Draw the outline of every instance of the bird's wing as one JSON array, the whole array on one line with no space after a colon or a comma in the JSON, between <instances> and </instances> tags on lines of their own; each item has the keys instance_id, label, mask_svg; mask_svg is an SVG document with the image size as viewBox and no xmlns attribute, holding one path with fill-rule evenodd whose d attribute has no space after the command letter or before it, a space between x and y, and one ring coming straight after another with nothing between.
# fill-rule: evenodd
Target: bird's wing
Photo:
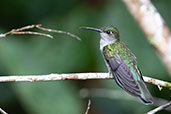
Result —
<instances>
[{"instance_id":1,"label":"bird's wing","mask_svg":"<svg viewBox=\"0 0 171 114\"><path fill-rule=\"evenodd\" d=\"M112 74L113 75L116 82L119 86L129 93L140 98L143 102L147 104L149 103L153 103L153 101L152 97L147 88L143 80L142 75L137 65L136 58L132 52L128 49L126 45L125 46L122 42L118 44L112 44L108 46L110 47L104 47L103 50L103 54L106 62L109 67L109 70Z\"/></svg>"},{"instance_id":2,"label":"bird's wing","mask_svg":"<svg viewBox=\"0 0 171 114\"><path fill-rule=\"evenodd\" d=\"M131 94L135 96L140 96L141 94L141 92L136 82L130 69L124 62L118 54L115 54L113 57L108 60L108 63L111 68L111 71L117 84L122 88Z\"/></svg>"}]
</instances>

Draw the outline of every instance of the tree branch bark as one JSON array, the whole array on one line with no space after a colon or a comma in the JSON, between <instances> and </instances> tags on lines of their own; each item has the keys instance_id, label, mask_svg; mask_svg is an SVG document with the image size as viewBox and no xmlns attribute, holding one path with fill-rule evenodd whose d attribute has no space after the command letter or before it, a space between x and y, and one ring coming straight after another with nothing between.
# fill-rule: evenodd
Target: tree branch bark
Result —
<instances>
[{"instance_id":1,"label":"tree branch bark","mask_svg":"<svg viewBox=\"0 0 171 114\"><path fill-rule=\"evenodd\" d=\"M7 114L4 110L0 108L0 113L3 114Z\"/></svg>"},{"instance_id":2,"label":"tree branch bark","mask_svg":"<svg viewBox=\"0 0 171 114\"><path fill-rule=\"evenodd\" d=\"M21 76L23 75L17 76L1 76L0 78L0 82L31 82L42 81L63 80L80 80L97 79L113 79L113 77L108 75L110 74L108 73L70 73L66 74L55 74L39 75L35 75ZM143 76L144 81L151 84L157 85L159 87L164 87L171 88L171 83L169 82L164 81L152 78L145 76Z\"/></svg>"},{"instance_id":3,"label":"tree branch bark","mask_svg":"<svg viewBox=\"0 0 171 114\"><path fill-rule=\"evenodd\" d=\"M89 110L90 110L91 100L89 98L87 108L85 114L88 114Z\"/></svg>"},{"instance_id":4,"label":"tree branch bark","mask_svg":"<svg viewBox=\"0 0 171 114\"><path fill-rule=\"evenodd\" d=\"M36 28L43 31L56 33L65 34L77 39L77 40L81 40L79 37L69 32L62 31L60 30L56 30L42 27L42 25L41 24L37 24L35 25L30 25L26 26L16 29L12 29L11 31L4 33L0 34L0 38L7 37L9 35L20 34L20 35L24 34L28 34L37 35L43 36L51 38L53 38L53 36L49 34L39 32L29 31L24 31L27 30L31 29Z\"/></svg>"},{"instance_id":5,"label":"tree branch bark","mask_svg":"<svg viewBox=\"0 0 171 114\"><path fill-rule=\"evenodd\" d=\"M155 113L160 111L170 106L171 106L171 101L167 103L156 108L146 113L147 114L155 114Z\"/></svg>"},{"instance_id":6,"label":"tree branch bark","mask_svg":"<svg viewBox=\"0 0 171 114\"><path fill-rule=\"evenodd\" d=\"M171 73L171 36L169 30L169 29L166 25L163 19L157 11L153 4L152 4L150 0L123 0L123 1L128 8L128 9L140 26L142 30L143 30L147 37L147 38L151 44L155 47L158 53L161 60L162 60L166 67L170 75Z\"/></svg>"}]
</instances>

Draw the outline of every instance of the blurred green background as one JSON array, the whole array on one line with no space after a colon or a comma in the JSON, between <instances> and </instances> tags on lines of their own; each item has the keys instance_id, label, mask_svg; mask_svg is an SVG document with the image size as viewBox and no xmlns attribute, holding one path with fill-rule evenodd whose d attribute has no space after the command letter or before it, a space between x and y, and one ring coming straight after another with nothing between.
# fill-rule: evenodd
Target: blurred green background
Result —
<instances>
[{"instance_id":1,"label":"blurred green background","mask_svg":"<svg viewBox=\"0 0 171 114\"><path fill-rule=\"evenodd\" d=\"M85 30L80 30L79 27L83 26L100 27L108 25L114 25L120 30L121 38L135 54L137 58L138 64L143 74L149 76L163 80L170 81L168 74L158 57L154 49L148 42L145 36L121 0L41 0L31 0L27 1L21 0L1 0L0 15L0 33L6 32L12 29L32 24L43 24L44 27L49 28L67 31L79 36L82 40L80 41L74 39L69 36L62 34L52 34L55 39L50 39L45 37L32 35L14 35L1 39L0 40L0 76L40 74L59 73L90 72L106 72L107 70L99 49L99 34ZM156 107L152 106L146 106L139 102L138 99L132 97L118 87L113 80L97 80L75 81L66 80L68 81L32 82L4 83L0 83L0 107L10 114L84 114L87 107L88 98L92 100L91 108L88 114L139 114L147 112ZM165 20L167 25L171 28L171 13L170 0L159 1L157 0L151 0L154 4ZM169 100L171 100L171 91L164 87L161 92L155 85L147 84L153 96ZM83 98L87 93L82 88L103 88L98 94ZM112 97L111 93L104 90L108 90L116 92L119 90L122 94ZM169 114L170 112L166 111L162 111L157 114Z\"/></svg>"}]
</instances>

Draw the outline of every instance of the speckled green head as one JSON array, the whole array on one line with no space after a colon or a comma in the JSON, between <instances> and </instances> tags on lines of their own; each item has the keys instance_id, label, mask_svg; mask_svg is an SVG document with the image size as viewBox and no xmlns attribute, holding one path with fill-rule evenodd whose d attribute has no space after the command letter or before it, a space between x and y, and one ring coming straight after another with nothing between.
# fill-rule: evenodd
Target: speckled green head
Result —
<instances>
[{"instance_id":1,"label":"speckled green head","mask_svg":"<svg viewBox=\"0 0 171 114\"><path fill-rule=\"evenodd\" d=\"M112 26L104 26L106 27L102 27L101 30L109 35L114 34L115 38L118 39L119 39L120 35L118 29L116 27Z\"/></svg>"}]
</instances>

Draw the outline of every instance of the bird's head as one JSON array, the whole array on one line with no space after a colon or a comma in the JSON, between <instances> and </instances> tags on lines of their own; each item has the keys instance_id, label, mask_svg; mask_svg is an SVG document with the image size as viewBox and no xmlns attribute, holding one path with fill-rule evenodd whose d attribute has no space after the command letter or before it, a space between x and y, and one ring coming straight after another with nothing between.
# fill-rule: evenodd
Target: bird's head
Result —
<instances>
[{"instance_id":1,"label":"bird's head","mask_svg":"<svg viewBox=\"0 0 171 114\"><path fill-rule=\"evenodd\" d=\"M119 39L120 35L119 32L117 28L113 26L104 26L106 27L102 27L101 29L89 27L79 27L82 29L87 29L99 32L101 37L101 39L111 41L115 40L119 40L120 38Z\"/></svg>"}]
</instances>

